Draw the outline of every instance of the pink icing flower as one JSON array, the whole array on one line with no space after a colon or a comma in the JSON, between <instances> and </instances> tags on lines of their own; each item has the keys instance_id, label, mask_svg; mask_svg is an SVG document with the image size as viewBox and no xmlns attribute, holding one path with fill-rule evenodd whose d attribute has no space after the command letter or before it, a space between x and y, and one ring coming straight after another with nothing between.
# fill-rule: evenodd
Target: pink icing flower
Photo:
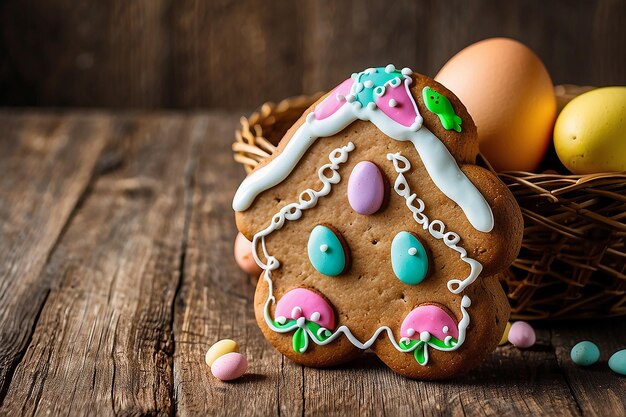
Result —
<instances>
[{"instance_id":1,"label":"pink icing flower","mask_svg":"<svg viewBox=\"0 0 626 417\"><path fill-rule=\"evenodd\" d=\"M336 87L322 102L317 105L314 112L315 114L315 119L320 120L327 118L333 114L346 103L345 97L350 94L350 91L354 81L351 77Z\"/></svg>"},{"instance_id":2,"label":"pink icing flower","mask_svg":"<svg viewBox=\"0 0 626 417\"><path fill-rule=\"evenodd\" d=\"M418 307L410 312L404 320L401 326L401 336L414 340L420 340L424 342L429 342L432 335L440 340L445 341L448 336L456 340L459 336L459 332L457 324L449 314L441 308L435 305L425 305Z\"/></svg>"},{"instance_id":3,"label":"pink icing flower","mask_svg":"<svg viewBox=\"0 0 626 417\"><path fill-rule=\"evenodd\" d=\"M335 325L335 316L332 308L323 297L310 290L302 288L297 288L290 291L280 298L276 306L275 313L275 321L284 323L288 319L297 320L301 319L313 322L326 329L333 329Z\"/></svg>"},{"instance_id":4,"label":"pink icing flower","mask_svg":"<svg viewBox=\"0 0 626 417\"><path fill-rule=\"evenodd\" d=\"M422 122L422 118L419 114L414 100L410 92L408 84L406 79L402 79L402 81L393 86L392 83L387 83L382 95L377 95L375 103L387 116L396 122L406 127L410 127L413 130L418 130L421 126Z\"/></svg>"}]
</instances>

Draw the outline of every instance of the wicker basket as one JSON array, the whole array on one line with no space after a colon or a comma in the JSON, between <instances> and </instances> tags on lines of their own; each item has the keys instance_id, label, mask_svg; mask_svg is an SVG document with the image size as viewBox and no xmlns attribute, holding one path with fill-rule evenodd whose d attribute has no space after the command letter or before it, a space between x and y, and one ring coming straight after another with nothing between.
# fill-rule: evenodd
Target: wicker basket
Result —
<instances>
[{"instance_id":1,"label":"wicker basket","mask_svg":"<svg viewBox=\"0 0 626 417\"><path fill-rule=\"evenodd\" d=\"M512 307L513 318L524 319L590 318L626 315L626 172L585 175L563 175L554 170L565 172L555 156L550 155L541 173L519 172L501 172L497 174L513 193L521 208L525 223L523 243L519 256L503 276L502 283ZM267 103L249 117L243 117L233 145L234 157L249 172L262 160L274 152L275 146L287 130L322 93L286 99L277 104ZM555 90L560 110L572 98L592 87L557 86ZM484 166L491 168L483 159Z\"/></svg>"}]
</instances>

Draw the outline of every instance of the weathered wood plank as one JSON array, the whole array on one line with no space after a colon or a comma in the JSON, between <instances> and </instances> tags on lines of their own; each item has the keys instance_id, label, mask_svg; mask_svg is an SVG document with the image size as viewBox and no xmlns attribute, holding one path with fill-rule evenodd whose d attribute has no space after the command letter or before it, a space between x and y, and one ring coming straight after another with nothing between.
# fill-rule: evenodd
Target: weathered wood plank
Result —
<instances>
[{"instance_id":1,"label":"weathered wood plank","mask_svg":"<svg viewBox=\"0 0 626 417\"><path fill-rule=\"evenodd\" d=\"M336 370L321 370L306 368L304 372L306 415L340 415L342 410L353 410L358 415L409 415L420 416L493 415L497 416L546 415L578 416L580 412L557 364L547 331L539 331L538 343L533 349L522 351L511 346L501 347L478 369L457 380L437 382L412 381L390 372L373 354L366 354L364 358Z\"/></svg>"},{"instance_id":2,"label":"weathered wood plank","mask_svg":"<svg viewBox=\"0 0 626 417\"><path fill-rule=\"evenodd\" d=\"M351 73L373 66L387 65L389 63L410 66L417 71L424 72L423 68L429 48L425 48L427 34L424 26L430 18L424 6L412 1L386 2L337 1L333 2L307 1L304 15L306 19L307 35L303 40L304 44L303 52L305 56L304 75L304 88L307 93L330 89L349 77Z\"/></svg>"},{"instance_id":3,"label":"weathered wood plank","mask_svg":"<svg viewBox=\"0 0 626 417\"><path fill-rule=\"evenodd\" d=\"M51 106L85 106L138 107L166 107L169 94L169 13L170 0L150 0L91 2L76 2L64 0L10 0L3 3L0 15L2 31L0 53L7 54L2 60L6 68L7 95L3 103Z\"/></svg>"},{"instance_id":4,"label":"weathered wood plank","mask_svg":"<svg viewBox=\"0 0 626 417\"><path fill-rule=\"evenodd\" d=\"M185 108L203 106L218 108L246 106L257 106L268 100L277 100L300 93L302 86L302 64L301 43L304 36L298 2L277 2L260 0L230 1L175 0L171 4L172 22L172 75L176 87L173 92L173 105Z\"/></svg>"},{"instance_id":5,"label":"weathered wood plank","mask_svg":"<svg viewBox=\"0 0 626 417\"><path fill-rule=\"evenodd\" d=\"M116 118L111 134L112 142L105 154L111 168L97 179L67 228L44 273L45 279L59 281L48 297L25 357L16 370L2 409L4 414L41 415L165 415L174 413L172 374L173 335L172 326L173 305L179 279L186 231L194 143L206 126L204 118L161 117ZM89 142L90 137L70 136L68 140L75 143Z\"/></svg>"},{"instance_id":6,"label":"weathered wood plank","mask_svg":"<svg viewBox=\"0 0 626 417\"><path fill-rule=\"evenodd\" d=\"M571 390L584 414L590 416L626 416L626 378L613 373L608 367L607 361L614 352L626 348L626 323L622 318L605 321L597 320L593 321L576 323L556 323L551 326L552 343L555 347L559 365L566 378ZM570 356L571 347L583 340L590 340L597 344L601 353L601 360L596 364L589 367L579 367L572 362Z\"/></svg>"},{"instance_id":7,"label":"weathered wood plank","mask_svg":"<svg viewBox=\"0 0 626 417\"><path fill-rule=\"evenodd\" d=\"M101 150L104 146L107 129L106 118L95 116L67 117L34 114L24 115L3 111L0 116L0 224L0 405L3 400L14 370L20 361L33 333L35 323L52 285L56 282L56 277L41 273L65 225L88 185Z\"/></svg>"},{"instance_id":8,"label":"weathered wood plank","mask_svg":"<svg viewBox=\"0 0 626 417\"><path fill-rule=\"evenodd\" d=\"M175 392L179 415L238 415L301 414L302 390L302 368L286 360L266 343L255 322L252 302L255 285L236 265L232 255L232 247L236 231L231 206L231 200L235 188L244 175L243 169L232 162L230 155L230 138L238 120L234 117L217 116L210 121L206 138L198 152L200 159L196 171L194 199L185 262L184 277L176 302L174 325L176 348L174 360ZM211 344L224 337L237 340L249 361L249 371L242 379L232 383L222 383L213 377L204 362L204 354Z\"/></svg>"},{"instance_id":9,"label":"weathered wood plank","mask_svg":"<svg viewBox=\"0 0 626 417\"><path fill-rule=\"evenodd\" d=\"M502 346L478 370L458 380L436 383L412 381L391 373L371 352L342 367L323 370L304 368L285 359L266 343L255 323L252 302L255 284L238 269L232 257L232 243L236 232L229 204L244 171L230 159L230 138L238 119L231 114L217 113L207 116L172 115L108 117L96 115L56 116L23 116L1 113L0 122L4 128L0 142L0 221L3 237L0 241L0 301L14 310L2 310L0 329L13 326L20 331L0 339L0 352L12 361L1 363L6 393L0 415L104 415L125 414L236 415L403 415L431 416L466 415L580 415L605 416L625 414L626 382L606 367L609 354L625 346L626 325L617 320L604 323L545 324L538 327L538 344L529 351ZM223 384L212 377L203 359L206 349L221 337L237 339L250 362L249 373L238 381ZM569 348L583 338L597 341L603 353L603 363L583 370L569 361ZM6 373L4 363L13 363ZM13 196L6 205L5 195Z\"/></svg>"},{"instance_id":10,"label":"weathered wood plank","mask_svg":"<svg viewBox=\"0 0 626 417\"><path fill-rule=\"evenodd\" d=\"M375 0L311 0L295 2L252 0L110 0L106 2L77 2L69 0L4 0L0 10L0 105L147 107L254 107L267 100L278 100L288 96L330 88L356 70L393 61L396 65L407 65L420 72L432 75L454 54L471 43L491 36L510 36L525 42L544 60L555 82L588 85L623 85L626 62L623 40L626 36L626 2L621 0L575 1L476 0L470 5L464 0L437 1L433 0L387 2Z\"/></svg>"}]
</instances>

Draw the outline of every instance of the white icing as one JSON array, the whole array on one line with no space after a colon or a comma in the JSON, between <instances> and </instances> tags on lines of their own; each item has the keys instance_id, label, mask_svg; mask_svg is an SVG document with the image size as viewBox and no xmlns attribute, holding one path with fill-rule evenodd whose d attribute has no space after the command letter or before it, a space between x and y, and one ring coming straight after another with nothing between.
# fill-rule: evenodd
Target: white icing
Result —
<instances>
[{"instance_id":1,"label":"white icing","mask_svg":"<svg viewBox=\"0 0 626 417\"><path fill-rule=\"evenodd\" d=\"M373 81L369 80L368 80L363 83L363 84L365 88L372 88L374 85Z\"/></svg>"},{"instance_id":2,"label":"white icing","mask_svg":"<svg viewBox=\"0 0 626 417\"><path fill-rule=\"evenodd\" d=\"M329 248L327 244L324 244L320 245L320 251L325 253L326 252L327 252Z\"/></svg>"},{"instance_id":3,"label":"white icing","mask_svg":"<svg viewBox=\"0 0 626 417\"><path fill-rule=\"evenodd\" d=\"M420 334L420 340L424 342L426 342L430 341L431 337L430 333L427 331L422 331Z\"/></svg>"},{"instance_id":4,"label":"white icing","mask_svg":"<svg viewBox=\"0 0 626 417\"><path fill-rule=\"evenodd\" d=\"M449 330L448 326L443 326L442 331L444 333L448 333Z\"/></svg>"},{"instance_id":5,"label":"white icing","mask_svg":"<svg viewBox=\"0 0 626 417\"><path fill-rule=\"evenodd\" d=\"M408 254L411 256L415 256L417 253L417 249L413 247L412 247L408 249Z\"/></svg>"},{"instance_id":6,"label":"white icing","mask_svg":"<svg viewBox=\"0 0 626 417\"><path fill-rule=\"evenodd\" d=\"M320 313L316 311L311 314L310 320L314 322L318 322L320 320L321 316L321 314Z\"/></svg>"},{"instance_id":7,"label":"white icing","mask_svg":"<svg viewBox=\"0 0 626 417\"><path fill-rule=\"evenodd\" d=\"M301 307L297 306L294 306L291 312L291 317L295 319L300 317L302 315L302 311Z\"/></svg>"},{"instance_id":8,"label":"white icing","mask_svg":"<svg viewBox=\"0 0 626 417\"><path fill-rule=\"evenodd\" d=\"M413 328L409 328L408 330L407 328L407 334L410 338L411 337L415 334L415 330Z\"/></svg>"},{"instance_id":9,"label":"white icing","mask_svg":"<svg viewBox=\"0 0 626 417\"><path fill-rule=\"evenodd\" d=\"M454 279L449 280L447 284L449 290L456 295L462 292L465 288L476 280L482 270L482 265L475 260L467 256L467 252L464 248L457 245L460 240L460 236L452 231L446 232L444 223L439 220L430 220L423 212L425 205L423 201L414 193L412 193L404 175L411 167L410 161L398 153L393 154L389 153L386 157L393 162L394 168L398 175L394 184L394 189L396 193L405 199L406 205L412 213L415 221L422 226L423 229L428 231L430 235L439 240L442 240L446 246L454 250L460 254L460 259L465 262L470 266L470 273L464 280Z\"/></svg>"},{"instance_id":10,"label":"white icing","mask_svg":"<svg viewBox=\"0 0 626 417\"><path fill-rule=\"evenodd\" d=\"M348 327L344 325L339 327L332 333L327 329L317 331L317 335L328 335L327 340L319 341L305 324L304 316L297 320L297 325L283 328L276 327L270 316L270 305L276 302L273 292L273 282L271 278L271 272L280 267L280 261L268 253L265 241L265 237L282 228L287 220L292 221L300 219L302 215L302 211L315 207L319 198L326 196L330 193L332 184L336 184L342 179L338 172L339 164L347 162L348 153L355 149L351 141L347 146L333 150L329 156L330 163L319 168L318 173L322 186L319 190L307 189L301 193L297 202L288 204L275 214L267 227L253 236L252 253L254 258L258 265L264 270L263 279L268 285L268 297L264 306L264 319L270 329L279 333L286 333L292 331L296 326L305 330L310 337L305 338L305 345L300 351L305 352L308 347L308 339L312 340L318 345L327 345L343 335L356 347L360 349L367 349L371 347L382 333L386 333L394 348L401 352L410 352L418 348L417 344L408 348L401 347L396 340L392 330L389 326L382 326L375 330L371 337L364 342L356 338ZM434 347L438 350L445 351L453 351L463 344L470 321L470 317L467 311L471 304L470 298L464 294L461 300L460 309L462 317L458 324L459 332L457 343L446 348ZM263 252L265 263L259 258L257 250L259 244ZM404 344L409 343L409 339L403 337L399 341ZM428 344L424 344L424 356L428 358L427 348Z\"/></svg>"},{"instance_id":11,"label":"white icing","mask_svg":"<svg viewBox=\"0 0 626 417\"><path fill-rule=\"evenodd\" d=\"M397 102L395 99L390 99L388 103L391 108L396 107L398 103Z\"/></svg>"},{"instance_id":12,"label":"white icing","mask_svg":"<svg viewBox=\"0 0 626 417\"><path fill-rule=\"evenodd\" d=\"M395 71L396 69L394 65L392 64L388 64L385 68L385 72L387 73L391 73Z\"/></svg>"},{"instance_id":13,"label":"white icing","mask_svg":"<svg viewBox=\"0 0 626 417\"><path fill-rule=\"evenodd\" d=\"M277 185L287 178L308 149L318 138L327 137L337 134L356 120L372 121L383 134L399 141L409 141L413 144L433 182L446 196L460 206L468 220L475 229L484 232L491 231L494 224L493 213L483 196L459 168L455 160L443 143L422 124L422 120L415 102L409 90L412 80L409 73L403 69L402 73L405 78L405 87L412 101L417 117L412 126L407 127L395 122L382 112L368 106L362 107L353 94L346 95L346 100L354 105L344 105L329 117L321 120L315 119L313 112L307 115L305 123L298 128L281 153L266 165L252 172L241 184L234 197L233 206L234 211L246 211L260 193ZM401 79L397 77L386 83L392 85L398 85ZM356 82L352 88L356 91L363 84ZM365 73L375 71L369 68Z\"/></svg>"},{"instance_id":14,"label":"white icing","mask_svg":"<svg viewBox=\"0 0 626 417\"><path fill-rule=\"evenodd\" d=\"M283 325L285 324L287 319L283 316L278 316L280 317L276 317L275 320L278 324Z\"/></svg>"}]
</instances>

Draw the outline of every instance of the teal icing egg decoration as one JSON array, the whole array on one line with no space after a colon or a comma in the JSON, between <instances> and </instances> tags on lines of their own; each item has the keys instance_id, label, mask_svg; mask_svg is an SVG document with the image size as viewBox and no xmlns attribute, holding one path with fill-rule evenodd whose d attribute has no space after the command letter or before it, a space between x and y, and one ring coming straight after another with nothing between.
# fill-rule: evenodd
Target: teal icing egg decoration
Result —
<instances>
[{"instance_id":1,"label":"teal icing egg decoration","mask_svg":"<svg viewBox=\"0 0 626 417\"><path fill-rule=\"evenodd\" d=\"M429 263L427 251L419 240L412 234L405 231L400 231L394 238L391 245L391 262L394 273L399 280L410 285L415 285L421 283L428 273L428 267Z\"/></svg>"},{"instance_id":2,"label":"teal icing egg decoration","mask_svg":"<svg viewBox=\"0 0 626 417\"><path fill-rule=\"evenodd\" d=\"M317 225L311 232L308 242L308 253L309 259L314 268L322 274L329 276L336 276L342 273L346 267L347 259L344 248L340 239L332 229L323 225Z\"/></svg>"}]
</instances>

